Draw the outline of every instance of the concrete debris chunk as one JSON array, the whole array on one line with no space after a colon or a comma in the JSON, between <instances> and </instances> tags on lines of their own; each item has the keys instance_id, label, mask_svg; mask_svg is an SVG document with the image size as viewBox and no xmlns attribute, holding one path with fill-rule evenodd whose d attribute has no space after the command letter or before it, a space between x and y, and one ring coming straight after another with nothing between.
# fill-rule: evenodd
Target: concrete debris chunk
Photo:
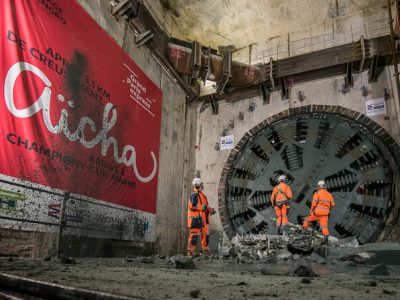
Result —
<instances>
[{"instance_id":1,"label":"concrete debris chunk","mask_svg":"<svg viewBox=\"0 0 400 300\"><path fill-rule=\"evenodd\" d=\"M196 269L196 266L193 260L193 259L185 257L181 258L179 258L175 260L175 265L176 269Z\"/></svg>"},{"instance_id":2,"label":"concrete debris chunk","mask_svg":"<svg viewBox=\"0 0 400 300\"><path fill-rule=\"evenodd\" d=\"M385 264L381 264L373 268L369 273L370 275L385 276L389 276L390 274L390 273L386 265Z\"/></svg>"},{"instance_id":3,"label":"concrete debris chunk","mask_svg":"<svg viewBox=\"0 0 400 300\"><path fill-rule=\"evenodd\" d=\"M235 236L231 239L231 243L232 245L236 245L239 244L239 236L237 235Z\"/></svg>"},{"instance_id":4,"label":"concrete debris chunk","mask_svg":"<svg viewBox=\"0 0 400 300\"><path fill-rule=\"evenodd\" d=\"M226 258L230 256L231 256L231 248L227 249L229 248L221 248L220 250L220 254L221 256Z\"/></svg>"},{"instance_id":5,"label":"concrete debris chunk","mask_svg":"<svg viewBox=\"0 0 400 300\"><path fill-rule=\"evenodd\" d=\"M375 255L372 253L364 252L360 252L362 253L358 253L357 256L359 256L363 258L366 258L367 259L372 257L373 256Z\"/></svg>"},{"instance_id":6,"label":"concrete debris chunk","mask_svg":"<svg viewBox=\"0 0 400 300\"><path fill-rule=\"evenodd\" d=\"M381 292L384 294L391 295L395 295L398 293L395 291L390 291L385 289Z\"/></svg>"},{"instance_id":7,"label":"concrete debris chunk","mask_svg":"<svg viewBox=\"0 0 400 300\"><path fill-rule=\"evenodd\" d=\"M144 257L141 259L141 263L149 264L153 264L154 262L155 261L151 258L148 257Z\"/></svg>"},{"instance_id":8,"label":"concrete debris chunk","mask_svg":"<svg viewBox=\"0 0 400 300\"><path fill-rule=\"evenodd\" d=\"M295 259L295 261L300 259L301 258L299 254L294 254L292 258L294 261Z\"/></svg>"},{"instance_id":9,"label":"concrete debris chunk","mask_svg":"<svg viewBox=\"0 0 400 300\"><path fill-rule=\"evenodd\" d=\"M303 265L301 265L295 269L293 273L295 275L302 277L314 277L318 276L311 268L311 267Z\"/></svg>"},{"instance_id":10,"label":"concrete debris chunk","mask_svg":"<svg viewBox=\"0 0 400 300\"><path fill-rule=\"evenodd\" d=\"M233 248L234 252L238 254L241 253L242 249L241 251L241 246L237 244L237 246L236 244Z\"/></svg>"},{"instance_id":11,"label":"concrete debris chunk","mask_svg":"<svg viewBox=\"0 0 400 300\"><path fill-rule=\"evenodd\" d=\"M243 251L241 254L242 257L250 257L250 253L247 251Z\"/></svg>"},{"instance_id":12,"label":"concrete debris chunk","mask_svg":"<svg viewBox=\"0 0 400 300\"><path fill-rule=\"evenodd\" d=\"M275 268L265 268L261 269L261 275L282 275L280 276L290 275L289 272L282 270L278 270Z\"/></svg>"},{"instance_id":13,"label":"concrete debris chunk","mask_svg":"<svg viewBox=\"0 0 400 300\"><path fill-rule=\"evenodd\" d=\"M286 260L292 258L292 253L285 249L278 249L276 253L278 260Z\"/></svg>"},{"instance_id":14,"label":"concrete debris chunk","mask_svg":"<svg viewBox=\"0 0 400 300\"><path fill-rule=\"evenodd\" d=\"M319 255L315 253L312 253L309 258L310 258L311 261L314 262L321 264L325 263L325 259Z\"/></svg>"},{"instance_id":15,"label":"concrete debris chunk","mask_svg":"<svg viewBox=\"0 0 400 300\"><path fill-rule=\"evenodd\" d=\"M332 243L340 247L355 248L359 247L359 243L357 239L358 238L353 237L349 237L341 240L337 242L334 242Z\"/></svg>"},{"instance_id":16,"label":"concrete debris chunk","mask_svg":"<svg viewBox=\"0 0 400 300\"><path fill-rule=\"evenodd\" d=\"M307 278L303 278L301 281L301 283L308 284L312 283L311 282L311 279Z\"/></svg>"},{"instance_id":17,"label":"concrete debris chunk","mask_svg":"<svg viewBox=\"0 0 400 300\"><path fill-rule=\"evenodd\" d=\"M71 257L66 257L64 256L60 258L60 263L65 264L76 264L76 260L75 259Z\"/></svg>"},{"instance_id":18,"label":"concrete debris chunk","mask_svg":"<svg viewBox=\"0 0 400 300\"><path fill-rule=\"evenodd\" d=\"M200 290L198 289L194 290L193 289L190 293L190 296L193 298L198 298L199 294L200 294Z\"/></svg>"},{"instance_id":19,"label":"concrete debris chunk","mask_svg":"<svg viewBox=\"0 0 400 300\"><path fill-rule=\"evenodd\" d=\"M377 282L373 281L369 281L363 284L366 286L375 287L377 286Z\"/></svg>"}]
</instances>

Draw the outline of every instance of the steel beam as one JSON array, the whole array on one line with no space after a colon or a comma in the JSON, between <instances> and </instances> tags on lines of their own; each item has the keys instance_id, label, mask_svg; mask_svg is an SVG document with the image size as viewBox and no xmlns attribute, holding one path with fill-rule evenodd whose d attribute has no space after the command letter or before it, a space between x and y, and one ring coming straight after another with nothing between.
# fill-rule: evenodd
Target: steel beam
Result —
<instances>
[{"instance_id":1,"label":"steel beam","mask_svg":"<svg viewBox=\"0 0 400 300\"><path fill-rule=\"evenodd\" d=\"M229 47L225 47L223 57L223 72L219 82L218 83L216 92L221 94L224 90L227 83L229 79L232 75L231 68L232 70L232 46L227 46Z\"/></svg>"}]
</instances>

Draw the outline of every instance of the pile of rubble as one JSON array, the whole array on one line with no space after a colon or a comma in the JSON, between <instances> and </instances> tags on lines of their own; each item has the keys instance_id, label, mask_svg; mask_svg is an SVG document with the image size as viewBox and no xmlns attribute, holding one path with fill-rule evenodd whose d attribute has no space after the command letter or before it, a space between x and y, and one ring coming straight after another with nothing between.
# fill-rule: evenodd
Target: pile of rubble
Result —
<instances>
[{"instance_id":1,"label":"pile of rubble","mask_svg":"<svg viewBox=\"0 0 400 300\"><path fill-rule=\"evenodd\" d=\"M286 232L282 235L255 234L237 235L232 238L230 245L219 248L219 257L227 259L235 259L240 263L252 263L255 259L265 263L276 262L279 260L297 260L303 257L321 263L325 261L323 257L325 248L323 244L323 237L310 230L305 231L298 225L291 224L286 227ZM336 243L337 239L330 237L330 243Z\"/></svg>"},{"instance_id":2,"label":"pile of rubble","mask_svg":"<svg viewBox=\"0 0 400 300\"><path fill-rule=\"evenodd\" d=\"M325 264L328 260L333 264L343 262L375 265L380 263L389 264L400 264L400 244L396 243L375 243L360 245L356 237L350 237L338 239L330 235L328 245L324 244L323 236L311 229L305 231L299 225L289 224L286 228L284 235L253 234L241 235L237 235L231 239L230 244L223 247L219 246L218 258L234 260L239 263L246 263L250 264L256 261L262 263L273 263L281 261L292 261L305 260L321 264Z\"/></svg>"}]
</instances>

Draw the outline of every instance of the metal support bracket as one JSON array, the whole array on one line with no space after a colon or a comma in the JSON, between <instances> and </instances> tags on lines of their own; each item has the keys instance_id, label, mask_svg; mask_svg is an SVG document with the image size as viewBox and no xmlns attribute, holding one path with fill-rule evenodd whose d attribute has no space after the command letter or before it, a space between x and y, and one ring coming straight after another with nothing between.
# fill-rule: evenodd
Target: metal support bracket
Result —
<instances>
[{"instance_id":1,"label":"metal support bracket","mask_svg":"<svg viewBox=\"0 0 400 300\"><path fill-rule=\"evenodd\" d=\"M365 45L364 35L361 35L360 41L361 49L361 59L359 68L359 72L362 72L366 56Z\"/></svg>"},{"instance_id":2,"label":"metal support bracket","mask_svg":"<svg viewBox=\"0 0 400 300\"><path fill-rule=\"evenodd\" d=\"M140 33L136 36L134 41L138 46L139 47L145 44L153 38L153 34L150 29L142 33Z\"/></svg>"},{"instance_id":3,"label":"metal support bracket","mask_svg":"<svg viewBox=\"0 0 400 300\"><path fill-rule=\"evenodd\" d=\"M207 52L207 62L205 66L204 64L204 69L206 72L203 81L205 87L206 82L208 79L211 73L211 48L209 45Z\"/></svg>"},{"instance_id":4,"label":"metal support bracket","mask_svg":"<svg viewBox=\"0 0 400 300\"><path fill-rule=\"evenodd\" d=\"M282 96L282 100L287 100L289 97L289 88L287 83L284 77L282 77L281 80Z\"/></svg>"},{"instance_id":5,"label":"metal support bracket","mask_svg":"<svg viewBox=\"0 0 400 300\"><path fill-rule=\"evenodd\" d=\"M111 10L111 14L115 17L122 17L122 16L128 19L136 18L139 14L140 2L139 0L122 0L114 6Z\"/></svg>"},{"instance_id":6,"label":"metal support bracket","mask_svg":"<svg viewBox=\"0 0 400 300\"><path fill-rule=\"evenodd\" d=\"M192 43L192 60L191 58L192 64L192 72L190 80L190 85L193 86L195 85L198 77L199 77L201 65L201 46L198 42L194 41Z\"/></svg>"},{"instance_id":7,"label":"metal support bracket","mask_svg":"<svg viewBox=\"0 0 400 300\"><path fill-rule=\"evenodd\" d=\"M209 96L209 97L212 109L212 113L213 115L217 115L218 114L218 110L219 106L218 103L215 98L213 94L212 94L210 95Z\"/></svg>"},{"instance_id":8,"label":"metal support bracket","mask_svg":"<svg viewBox=\"0 0 400 300\"><path fill-rule=\"evenodd\" d=\"M274 79L274 74L273 70L274 68L273 59L274 58L270 57L269 70L269 77L271 82L272 90L274 91L276 89Z\"/></svg>"},{"instance_id":9,"label":"metal support bracket","mask_svg":"<svg viewBox=\"0 0 400 300\"><path fill-rule=\"evenodd\" d=\"M378 55L374 55L371 60L371 62L369 70L368 82L370 83L375 82L377 81L378 73L378 67L379 57Z\"/></svg>"},{"instance_id":10,"label":"metal support bracket","mask_svg":"<svg viewBox=\"0 0 400 300\"><path fill-rule=\"evenodd\" d=\"M232 59L232 50L233 46L229 46L224 48L223 63L223 71L220 80L219 80L216 92L221 94L224 90L227 83L229 79L232 75L231 73Z\"/></svg>"},{"instance_id":11,"label":"metal support bracket","mask_svg":"<svg viewBox=\"0 0 400 300\"><path fill-rule=\"evenodd\" d=\"M265 82L261 82L261 84L260 85L263 98L263 102L264 106L266 104L270 104L270 92L267 87Z\"/></svg>"},{"instance_id":12,"label":"metal support bracket","mask_svg":"<svg viewBox=\"0 0 400 300\"><path fill-rule=\"evenodd\" d=\"M351 62L346 64L346 70L345 83L346 87L353 87L353 82L352 71L352 67L353 63Z\"/></svg>"}]
</instances>

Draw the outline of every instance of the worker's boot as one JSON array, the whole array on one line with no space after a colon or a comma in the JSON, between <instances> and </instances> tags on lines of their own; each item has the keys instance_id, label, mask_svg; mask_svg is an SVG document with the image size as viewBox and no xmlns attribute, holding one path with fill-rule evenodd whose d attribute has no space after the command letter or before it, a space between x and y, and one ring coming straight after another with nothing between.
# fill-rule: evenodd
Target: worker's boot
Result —
<instances>
[{"instance_id":1,"label":"worker's boot","mask_svg":"<svg viewBox=\"0 0 400 300\"><path fill-rule=\"evenodd\" d=\"M329 240L329 236L327 235L325 236L324 237L324 243L327 247L328 246Z\"/></svg>"},{"instance_id":2,"label":"worker's boot","mask_svg":"<svg viewBox=\"0 0 400 300\"><path fill-rule=\"evenodd\" d=\"M287 226L283 225L281 227L281 235L286 235L287 231L286 233L286 227Z\"/></svg>"},{"instance_id":3,"label":"worker's boot","mask_svg":"<svg viewBox=\"0 0 400 300\"><path fill-rule=\"evenodd\" d=\"M282 227L280 226L278 226L278 230L277 231L278 235L282 235Z\"/></svg>"},{"instance_id":4,"label":"worker's boot","mask_svg":"<svg viewBox=\"0 0 400 300\"><path fill-rule=\"evenodd\" d=\"M210 253L209 249L203 249L203 254L207 257L211 256L210 255Z\"/></svg>"},{"instance_id":5,"label":"worker's boot","mask_svg":"<svg viewBox=\"0 0 400 300\"><path fill-rule=\"evenodd\" d=\"M194 253L191 249L187 249L186 252L186 256L191 257L195 256L194 255Z\"/></svg>"}]
</instances>

